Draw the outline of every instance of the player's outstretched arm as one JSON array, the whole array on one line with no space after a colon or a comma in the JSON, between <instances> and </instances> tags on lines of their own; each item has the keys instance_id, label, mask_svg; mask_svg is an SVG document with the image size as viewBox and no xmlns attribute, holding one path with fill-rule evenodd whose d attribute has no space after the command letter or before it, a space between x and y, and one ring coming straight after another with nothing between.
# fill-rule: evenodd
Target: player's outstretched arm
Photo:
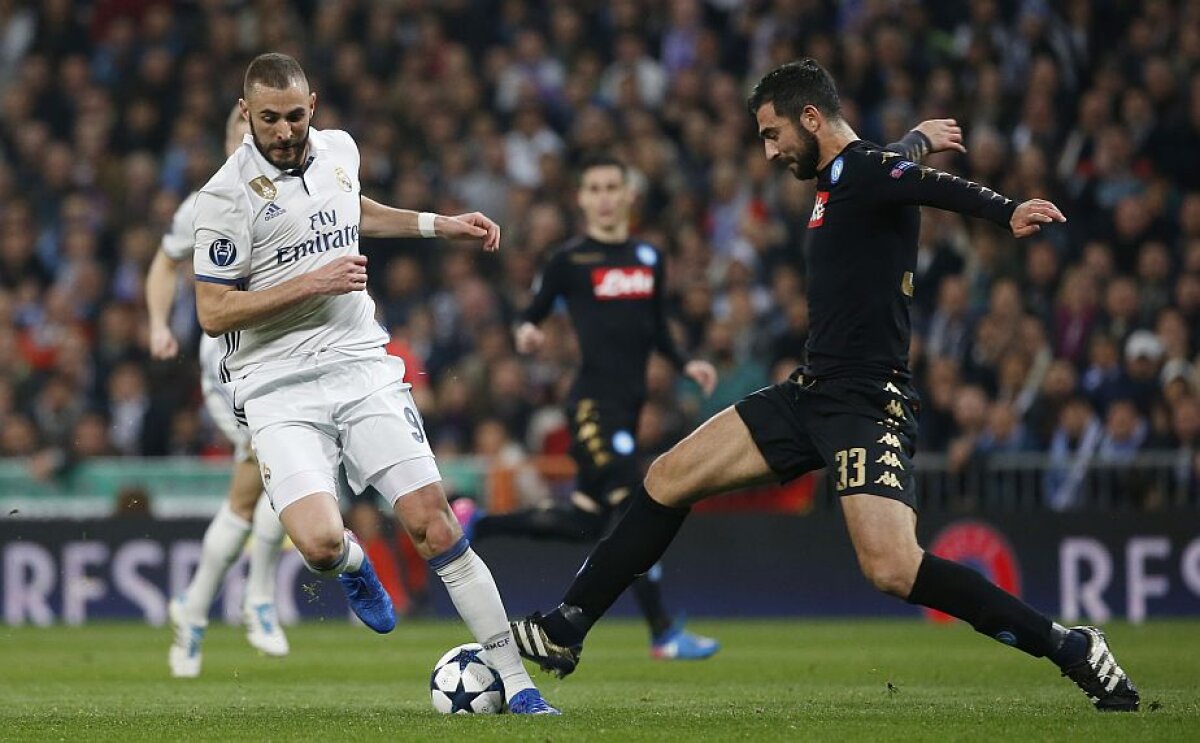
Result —
<instances>
[{"instance_id":1,"label":"player's outstretched arm","mask_svg":"<svg viewBox=\"0 0 1200 743\"><path fill-rule=\"evenodd\" d=\"M155 255L148 270L145 285L145 297L148 311L150 354L155 360L166 360L174 358L179 353L179 346L170 329L168 323L171 307L175 298L178 269L182 261L173 260L160 249Z\"/></svg>"},{"instance_id":2,"label":"player's outstretched arm","mask_svg":"<svg viewBox=\"0 0 1200 743\"><path fill-rule=\"evenodd\" d=\"M964 153L967 151L963 143L962 131L955 119L931 119L922 122L912 129L898 142L889 144L884 148L915 162L920 162L930 154L950 150Z\"/></svg>"},{"instance_id":3,"label":"player's outstretched arm","mask_svg":"<svg viewBox=\"0 0 1200 743\"><path fill-rule=\"evenodd\" d=\"M1040 231L1041 225L1053 222L1063 222L1067 220L1056 205L1051 202L1041 199L1031 199L1020 204L1016 207L1010 220L1010 226L1015 237L1022 238L1032 235Z\"/></svg>"},{"instance_id":4,"label":"player's outstretched arm","mask_svg":"<svg viewBox=\"0 0 1200 743\"><path fill-rule=\"evenodd\" d=\"M359 255L339 257L320 268L264 290L244 291L230 284L218 283L197 276L196 291L197 310L201 326L207 334L214 337L261 323L275 313L292 307L307 299L318 296L344 294L365 289L367 280L367 257Z\"/></svg>"},{"instance_id":5,"label":"player's outstretched arm","mask_svg":"<svg viewBox=\"0 0 1200 743\"><path fill-rule=\"evenodd\" d=\"M361 197L360 234L367 237L439 237L447 239L466 239L481 240L483 249L491 252L500 248L500 228L495 222L481 213L475 212L452 216L423 213L386 206L366 197Z\"/></svg>"}]
</instances>

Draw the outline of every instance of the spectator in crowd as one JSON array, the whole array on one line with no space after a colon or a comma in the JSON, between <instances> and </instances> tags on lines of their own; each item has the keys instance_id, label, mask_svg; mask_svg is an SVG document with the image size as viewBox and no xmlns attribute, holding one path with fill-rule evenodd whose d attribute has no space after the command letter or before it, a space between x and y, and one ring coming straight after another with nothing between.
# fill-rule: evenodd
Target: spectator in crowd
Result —
<instances>
[{"instance_id":1,"label":"spectator in crowd","mask_svg":"<svg viewBox=\"0 0 1200 743\"><path fill-rule=\"evenodd\" d=\"M479 257L454 249L419 251L407 241L367 241L373 292L396 351L424 374L423 405L439 453L470 453L480 422L499 418L513 447L547 440L544 411L562 405L561 380L578 357L570 329L548 326L545 354L523 361L498 341L546 258L544 251L572 230L570 171L590 151L607 150L629 162L639 192L635 231L661 246L669 264L667 300L684 348L726 366L721 390L709 403L669 386L651 399L659 447L668 446L714 407L764 383L784 359L799 361L808 328L803 252L812 188L767 169L741 108L744 87L772 66L807 53L821 58L840 80L847 116L863 135L881 142L927 116L954 116L964 128L969 153L940 155L933 164L1019 196L1055 199L1070 221L1020 245L994 229L932 210L924 214L915 282L913 367L924 398L921 449L945 454L953 441L1008 441L1021 426L1036 450L1050 449L1068 402L1083 399L1098 421L1128 423L1116 400L1131 399L1148 431L1140 450L1167 442L1200 354L1200 74L1193 72L1199 12L1194 3L833 3L610 0L580 4L519 0L496 3L92 3L52 0L4 5L0 20L0 449L6 457L53 450L73 457L211 452L218 444L198 411L191 358L168 370L148 363L139 282L178 201L221 165L221 102L237 98L245 61L268 48L295 53L328 95L316 125L351 130L361 144L364 195L446 212L469 204L497 218L506 233L504 255ZM964 383L983 389L986 424L972 432L954 418L953 403ZM189 291L184 291L172 322L184 348L197 332Z\"/></svg>"}]
</instances>

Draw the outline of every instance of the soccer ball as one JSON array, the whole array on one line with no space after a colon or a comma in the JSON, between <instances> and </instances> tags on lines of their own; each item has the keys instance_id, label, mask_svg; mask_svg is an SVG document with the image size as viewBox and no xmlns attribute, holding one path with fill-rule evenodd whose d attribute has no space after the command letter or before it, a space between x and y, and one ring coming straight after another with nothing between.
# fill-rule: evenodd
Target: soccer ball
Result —
<instances>
[{"instance_id":1,"label":"soccer ball","mask_svg":"<svg viewBox=\"0 0 1200 743\"><path fill-rule=\"evenodd\" d=\"M438 711L445 714L460 713L501 713L504 706L504 695L501 677L485 660L482 646L477 643L468 643L451 649L440 658L434 667L430 682L432 706Z\"/></svg>"}]
</instances>

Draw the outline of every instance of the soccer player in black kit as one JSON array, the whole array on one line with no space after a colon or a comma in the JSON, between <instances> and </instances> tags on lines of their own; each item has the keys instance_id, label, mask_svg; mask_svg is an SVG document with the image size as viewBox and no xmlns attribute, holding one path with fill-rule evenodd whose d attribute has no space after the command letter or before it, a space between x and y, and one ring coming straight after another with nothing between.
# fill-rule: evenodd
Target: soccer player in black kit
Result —
<instances>
[{"instance_id":1,"label":"soccer player in black kit","mask_svg":"<svg viewBox=\"0 0 1200 743\"><path fill-rule=\"evenodd\" d=\"M747 101L769 160L784 164L799 180L818 180L806 249L811 324L806 364L781 383L754 393L716 415L652 464L642 485L633 492L624 515L594 549L555 611L513 622L514 636L523 655L562 677L575 669L585 636L624 588L662 556L694 503L712 495L766 481L789 479L824 466L830 469L861 569L875 588L909 602L937 609L970 623L976 631L1037 657L1046 656L1080 687L1098 710L1136 711L1139 693L1113 657L1103 632L1093 627L1062 627L969 568L925 552L916 541L915 485L912 468L919 402L911 384L907 360L920 206L932 206L984 219L1009 228L1018 239L1038 232L1043 224L1066 221L1054 204L1037 198L1019 204L990 189L918 164L859 139L842 116L834 81L818 63L807 58L772 70L758 82Z\"/></svg>"},{"instance_id":2,"label":"soccer player in black kit","mask_svg":"<svg viewBox=\"0 0 1200 743\"><path fill-rule=\"evenodd\" d=\"M645 377L650 352L659 351L682 373L695 381L706 395L712 393L718 374L708 361L686 359L675 344L668 329L663 259L657 248L629 236L633 193L624 163L614 157L597 154L580 166L577 201L584 218L585 234L571 240L550 257L531 305L523 313L515 335L518 352L533 353L544 344L539 324L550 315L559 299L564 299L581 347L582 364L569 394L568 411L572 433L571 455L577 466L577 485L569 507L533 508L502 515L481 515L466 498L452 504L472 542L498 535L522 536L577 542L596 542L642 476L635 454L638 417L646 396ZM717 641L689 632L664 609L660 585L661 569L656 567L634 580L633 592L651 631L651 656L661 659L705 659L719 650Z\"/></svg>"}]
</instances>

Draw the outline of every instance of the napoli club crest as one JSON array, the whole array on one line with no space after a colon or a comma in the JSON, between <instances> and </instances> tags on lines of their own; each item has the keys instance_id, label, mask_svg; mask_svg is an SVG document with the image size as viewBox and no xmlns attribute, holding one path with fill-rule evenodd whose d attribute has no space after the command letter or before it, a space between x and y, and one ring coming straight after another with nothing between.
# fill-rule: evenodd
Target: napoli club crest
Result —
<instances>
[{"instance_id":1,"label":"napoli club crest","mask_svg":"<svg viewBox=\"0 0 1200 743\"><path fill-rule=\"evenodd\" d=\"M649 266L654 266L657 262L658 256L655 250L648 245L642 244L636 248L636 254L639 261L643 264Z\"/></svg>"}]
</instances>

